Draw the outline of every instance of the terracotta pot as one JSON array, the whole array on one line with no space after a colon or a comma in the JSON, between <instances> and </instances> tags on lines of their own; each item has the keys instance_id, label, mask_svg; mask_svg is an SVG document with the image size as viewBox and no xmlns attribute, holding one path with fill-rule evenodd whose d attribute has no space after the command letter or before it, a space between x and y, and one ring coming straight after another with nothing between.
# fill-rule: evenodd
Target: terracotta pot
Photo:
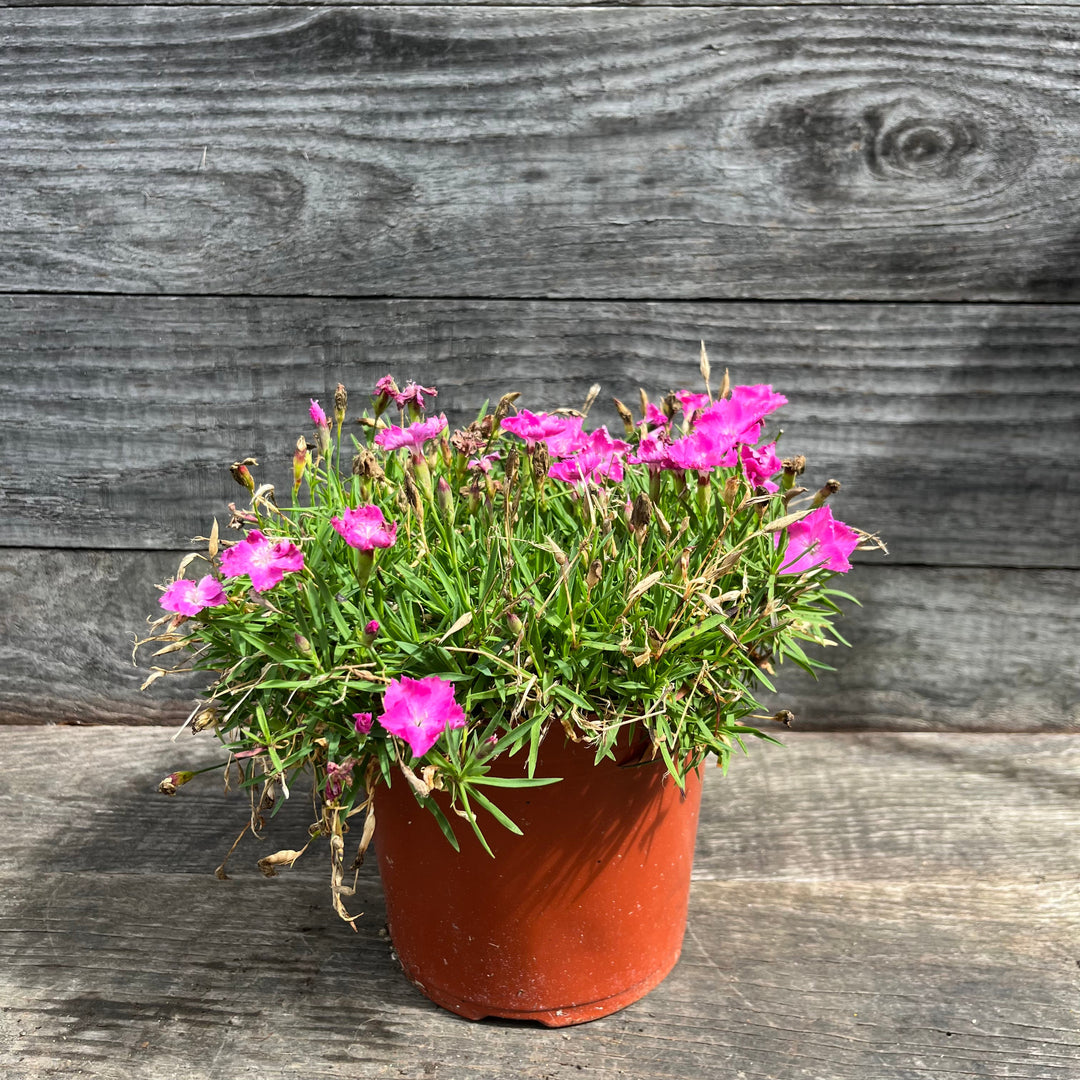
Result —
<instances>
[{"instance_id":1,"label":"terracotta pot","mask_svg":"<svg viewBox=\"0 0 1080 1080\"><path fill-rule=\"evenodd\" d=\"M484 852L465 820L450 814L462 851L454 852L429 812L418 805L403 778L377 794L375 843L386 899L390 934L400 962L412 982L434 1002L471 1020L491 1016L533 1020L555 1028L605 1016L643 997L667 975L679 958L686 922L690 877L701 795L700 774L690 774L684 795L659 762L633 766L608 761L594 767L592 751L564 740L560 731L542 744L536 775L563 777L560 783L533 789L487 788L487 793L522 828L524 836L513 835L484 813L481 825L496 858ZM522 775L524 756L500 761L504 775Z\"/></svg>"}]
</instances>

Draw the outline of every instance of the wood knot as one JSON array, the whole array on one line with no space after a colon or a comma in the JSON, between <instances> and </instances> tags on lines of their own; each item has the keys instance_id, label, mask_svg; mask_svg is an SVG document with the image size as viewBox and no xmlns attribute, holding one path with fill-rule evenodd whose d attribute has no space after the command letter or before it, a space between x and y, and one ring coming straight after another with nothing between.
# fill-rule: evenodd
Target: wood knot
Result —
<instances>
[{"instance_id":1,"label":"wood knot","mask_svg":"<svg viewBox=\"0 0 1080 1080\"><path fill-rule=\"evenodd\" d=\"M913 179L950 179L958 173L966 156L978 151L985 139L974 117L960 115L952 117L925 115L918 102L903 100L867 109L863 116L868 130L864 143L867 166L873 175L880 178L906 177Z\"/></svg>"}]
</instances>

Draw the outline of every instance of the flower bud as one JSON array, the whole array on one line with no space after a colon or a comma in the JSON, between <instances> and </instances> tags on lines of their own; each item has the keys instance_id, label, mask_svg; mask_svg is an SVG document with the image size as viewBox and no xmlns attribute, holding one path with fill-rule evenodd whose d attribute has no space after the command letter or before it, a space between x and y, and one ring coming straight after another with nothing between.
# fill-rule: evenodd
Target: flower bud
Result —
<instances>
[{"instance_id":1,"label":"flower bud","mask_svg":"<svg viewBox=\"0 0 1080 1080\"><path fill-rule=\"evenodd\" d=\"M336 387L334 395L334 417L339 433L346 414L347 402L348 395L346 389L343 384L339 382Z\"/></svg>"},{"instance_id":2,"label":"flower bud","mask_svg":"<svg viewBox=\"0 0 1080 1080\"><path fill-rule=\"evenodd\" d=\"M235 462L230 467L230 471L233 478L238 484L246 488L250 493L254 493L255 485L253 477L245 462Z\"/></svg>"},{"instance_id":3,"label":"flower bud","mask_svg":"<svg viewBox=\"0 0 1080 1080\"><path fill-rule=\"evenodd\" d=\"M675 569L675 583L680 584L686 581L689 575L689 566L691 549L688 547L683 549L679 556Z\"/></svg>"},{"instance_id":4,"label":"flower bud","mask_svg":"<svg viewBox=\"0 0 1080 1080\"><path fill-rule=\"evenodd\" d=\"M452 490L444 477L439 476L436 487L436 500L441 515L447 523L453 523L455 511Z\"/></svg>"},{"instance_id":5,"label":"flower bud","mask_svg":"<svg viewBox=\"0 0 1080 1080\"><path fill-rule=\"evenodd\" d=\"M515 612L510 612L506 618L506 623L508 631L516 638L523 634L524 630L524 625L520 617Z\"/></svg>"},{"instance_id":6,"label":"flower bud","mask_svg":"<svg viewBox=\"0 0 1080 1080\"><path fill-rule=\"evenodd\" d=\"M639 546L643 543L652 519L653 511L653 504L648 494L641 492L635 499L630 519L630 527Z\"/></svg>"},{"instance_id":7,"label":"flower bud","mask_svg":"<svg viewBox=\"0 0 1080 1080\"><path fill-rule=\"evenodd\" d=\"M293 499L295 499L299 489L307 466L310 460L309 452L305 437L299 436L293 458Z\"/></svg>"},{"instance_id":8,"label":"flower bud","mask_svg":"<svg viewBox=\"0 0 1080 1080\"><path fill-rule=\"evenodd\" d=\"M730 509L733 507L739 491L740 483L739 477L731 476L726 481L722 498L726 506Z\"/></svg>"},{"instance_id":9,"label":"flower bud","mask_svg":"<svg viewBox=\"0 0 1080 1080\"><path fill-rule=\"evenodd\" d=\"M373 725L373 714L369 712L352 714L354 721L354 727L357 734L366 735L370 733Z\"/></svg>"},{"instance_id":10,"label":"flower bud","mask_svg":"<svg viewBox=\"0 0 1080 1080\"><path fill-rule=\"evenodd\" d=\"M837 480L833 479L829 479L823 487L815 494L812 505L815 508L823 506L831 495L835 494L841 489L841 483Z\"/></svg>"},{"instance_id":11,"label":"flower bud","mask_svg":"<svg viewBox=\"0 0 1080 1080\"><path fill-rule=\"evenodd\" d=\"M396 402L399 394L399 390L393 376L387 375L377 381L373 398L374 402L374 410L376 420L386 410L391 403Z\"/></svg>"},{"instance_id":12,"label":"flower bud","mask_svg":"<svg viewBox=\"0 0 1080 1080\"><path fill-rule=\"evenodd\" d=\"M297 650L301 655L309 659L314 658L314 651L310 642L305 636L298 632L294 633L294 643Z\"/></svg>"},{"instance_id":13,"label":"flower bud","mask_svg":"<svg viewBox=\"0 0 1080 1080\"><path fill-rule=\"evenodd\" d=\"M380 628L379 622L375 620L371 620L365 627L361 637L362 644L370 647L376 639Z\"/></svg>"},{"instance_id":14,"label":"flower bud","mask_svg":"<svg viewBox=\"0 0 1080 1080\"><path fill-rule=\"evenodd\" d=\"M163 779L159 784L157 788L158 792L170 796L174 796L179 787L187 783L194 777L195 773L191 771L179 771L171 774Z\"/></svg>"},{"instance_id":15,"label":"flower bud","mask_svg":"<svg viewBox=\"0 0 1080 1080\"><path fill-rule=\"evenodd\" d=\"M790 489L793 485L797 476L802 474L805 470L806 460L805 456L799 455L789 459L784 459L782 463L783 469L783 473L781 481L781 488L786 491Z\"/></svg>"},{"instance_id":16,"label":"flower bud","mask_svg":"<svg viewBox=\"0 0 1080 1080\"><path fill-rule=\"evenodd\" d=\"M511 406L516 399L521 396L519 392L512 392L503 395L497 405L491 421L491 435L496 431L501 423L509 414Z\"/></svg>"},{"instance_id":17,"label":"flower bud","mask_svg":"<svg viewBox=\"0 0 1080 1080\"><path fill-rule=\"evenodd\" d=\"M623 423L625 431L628 436L633 436L635 433L635 427L632 413L628 407L617 398L612 398L619 416Z\"/></svg>"}]
</instances>

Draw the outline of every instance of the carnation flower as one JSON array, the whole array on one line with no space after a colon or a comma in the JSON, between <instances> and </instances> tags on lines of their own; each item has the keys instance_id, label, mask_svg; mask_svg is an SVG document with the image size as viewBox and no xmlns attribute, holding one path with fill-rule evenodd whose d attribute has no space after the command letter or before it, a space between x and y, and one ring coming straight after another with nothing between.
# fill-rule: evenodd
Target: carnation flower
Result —
<instances>
[{"instance_id":1,"label":"carnation flower","mask_svg":"<svg viewBox=\"0 0 1080 1080\"><path fill-rule=\"evenodd\" d=\"M690 469L706 475L714 468L734 464L735 459L733 443L719 426L698 426L688 435L675 441L667 448L666 467L683 470Z\"/></svg>"},{"instance_id":2,"label":"carnation flower","mask_svg":"<svg viewBox=\"0 0 1080 1080\"><path fill-rule=\"evenodd\" d=\"M373 725L373 714L369 712L357 713L352 714L354 721L354 727L357 733L363 735L369 734Z\"/></svg>"},{"instance_id":3,"label":"carnation flower","mask_svg":"<svg viewBox=\"0 0 1080 1080\"><path fill-rule=\"evenodd\" d=\"M421 757L432 747L443 732L465 726L466 720L464 712L455 700L453 684L433 675L418 680L403 676L390 682L385 692L383 701L384 711L378 718L380 723L387 731L404 739L416 758Z\"/></svg>"},{"instance_id":4,"label":"carnation flower","mask_svg":"<svg viewBox=\"0 0 1080 1080\"><path fill-rule=\"evenodd\" d=\"M556 459L570 456L582 448L589 438L583 431L583 419L579 417L552 417L562 422L562 427L554 433L543 438L550 457Z\"/></svg>"},{"instance_id":5,"label":"carnation flower","mask_svg":"<svg viewBox=\"0 0 1080 1080\"><path fill-rule=\"evenodd\" d=\"M493 463L501 458L500 452L494 452L483 456L471 459L467 463L467 470L481 472L486 475L490 473Z\"/></svg>"},{"instance_id":6,"label":"carnation flower","mask_svg":"<svg viewBox=\"0 0 1080 1080\"><path fill-rule=\"evenodd\" d=\"M770 479L783 469L783 464L775 452L776 444L774 442L758 449L745 443L739 447L739 454L746 477L750 484L763 486L771 492L779 491L779 486Z\"/></svg>"},{"instance_id":7,"label":"carnation flower","mask_svg":"<svg viewBox=\"0 0 1080 1080\"><path fill-rule=\"evenodd\" d=\"M585 440L580 450L572 456L551 466L546 474L550 477L579 486L587 482L598 483L605 478L619 483L623 478L622 458L630 449L630 445L624 441L611 438L605 426L592 432Z\"/></svg>"},{"instance_id":8,"label":"carnation flower","mask_svg":"<svg viewBox=\"0 0 1080 1080\"><path fill-rule=\"evenodd\" d=\"M530 448L539 442L561 433L566 429L568 418L544 413L535 414L523 408L516 416L508 417L502 420L501 427L524 440ZM581 425L579 421L576 429L580 431Z\"/></svg>"},{"instance_id":9,"label":"carnation flower","mask_svg":"<svg viewBox=\"0 0 1080 1080\"><path fill-rule=\"evenodd\" d=\"M414 382L409 382L402 391L395 395L395 400L400 409L411 405L419 411L423 411L425 407L424 398L425 394L433 398L439 394L435 388L426 388Z\"/></svg>"},{"instance_id":10,"label":"carnation flower","mask_svg":"<svg viewBox=\"0 0 1080 1080\"><path fill-rule=\"evenodd\" d=\"M161 596L159 602L163 609L187 616L192 616L209 607L219 606L228 603L228 598L218 581L208 574L197 583L187 579L180 579L172 583Z\"/></svg>"},{"instance_id":11,"label":"carnation flower","mask_svg":"<svg viewBox=\"0 0 1080 1080\"><path fill-rule=\"evenodd\" d=\"M821 506L787 527L788 542L779 574L799 574L815 568L822 568L836 572L846 572L852 568L848 557L858 545L861 536L856 530L833 518L830 506ZM778 533L773 541L779 546L780 538Z\"/></svg>"},{"instance_id":12,"label":"carnation flower","mask_svg":"<svg viewBox=\"0 0 1080 1080\"><path fill-rule=\"evenodd\" d=\"M293 543L285 540L271 542L260 530L256 529L248 533L244 540L224 551L221 557L221 570L226 577L237 577L248 573L253 589L257 592L264 591L278 584L286 572L302 571L304 565L303 554Z\"/></svg>"},{"instance_id":13,"label":"carnation flower","mask_svg":"<svg viewBox=\"0 0 1080 1080\"><path fill-rule=\"evenodd\" d=\"M447 427L447 421L444 413L425 421L410 424L407 428L391 426L379 431L375 438L376 445L385 450L389 451L404 447L411 447L416 454L420 454L423 443L435 437Z\"/></svg>"},{"instance_id":14,"label":"carnation flower","mask_svg":"<svg viewBox=\"0 0 1080 1080\"><path fill-rule=\"evenodd\" d=\"M349 546L370 553L375 548L389 548L395 543L397 531L397 522L388 525L382 511L378 506L369 504L354 509L346 508L341 517L335 516L331 518L331 525L343 538Z\"/></svg>"}]
</instances>

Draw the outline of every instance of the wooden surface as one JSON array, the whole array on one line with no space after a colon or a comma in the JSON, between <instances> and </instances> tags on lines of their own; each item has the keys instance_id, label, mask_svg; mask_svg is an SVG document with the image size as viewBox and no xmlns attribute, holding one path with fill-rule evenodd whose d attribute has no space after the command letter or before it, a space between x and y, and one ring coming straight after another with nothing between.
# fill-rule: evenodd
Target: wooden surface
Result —
<instances>
[{"instance_id":1,"label":"wooden surface","mask_svg":"<svg viewBox=\"0 0 1080 1080\"><path fill-rule=\"evenodd\" d=\"M1078 70L1071 8L983 6L820 5L740 8L254 7L9 8L0 17L4 214L0 222L0 290L11 291L612 298L1077 299L1080 295Z\"/></svg>"},{"instance_id":2,"label":"wooden surface","mask_svg":"<svg viewBox=\"0 0 1080 1080\"><path fill-rule=\"evenodd\" d=\"M790 398L777 420L784 430L781 447L808 455L808 486L836 477L845 485L834 501L840 516L886 537L894 563L1080 568L1080 542L1075 524L1080 495L1080 422L1080 309L1074 306L779 303L672 304L531 302L271 300L226 298L38 297L0 297L0 443L0 544L114 548L182 548L242 493L228 476L228 463L255 455L266 477L286 486L297 434L308 429L307 397L329 400L339 378L348 384L357 411L387 370L441 387L438 406L456 420L470 419L484 400L517 388L530 408L581 403L594 380L604 388L596 413L619 429L610 396L634 403L641 385L655 398L675 387L698 384L698 340L706 340L714 366L740 382L770 382Z\"/></svg>"},{"instance_id":3,"label":"wooden surface","mask_svg":"<svg viewBox=\"0 0 1080 1080\"><path fill-rule=\"evenodd\" d=\"M814 682L797 669L783 669L776 706L795 711L797 728L944 729L986 731L1077 730L1080 726L1080 653L1069 646L1080 601L1080 574L1074 571L993 570L860 565L847 583L864 604L849 609L840 628L854 648L829 650L822 657L837 668ZM160 680L144 693L137 689L148 672L148 658L137 668L131 662L131 643L157 605L154 583L174 573L181 553L41 551L0 548L0 662L0 723L158 723L179 725L193 706L197 683L192 675Z\"/></svg>"},{"instance_id":4,"label":"wooden surface","mask_svg":"<svg viewBox=\"0 0 1080 1080\"><path fill-rule=\"evenodd\" d=\"M384 915L378 878L365 870L357 900L366 913L354 935L332 915L319 854L270 882L253 865L269 846L248 844L233 857L230 882L216 882L211 871L245 814L240 797L223 797L217 780L197 781L170 801L152 791L159 776L183 763L214 760L213 742L145 730L12 728L3 733L0 796L0 1066L12 1080L89 1076L105 1080L279 1078L309 1076L558 1080L584 1075L606 1080L750 1076L766 1080L948 1080L966 1077L1072 1080L1080 1058L1077 1017L1080 829L1077 809L1080 738L1074 735L796 734L785 749L762 749L723 778L713 769L707 779L685 951L673 975L644 1001L601 1021L562 1032L498 1022L468 1024L429 1005L400 974L382 931ZM282 818L283 838L305 830L305 808L291 805Z\"/></svg>"}]
</instances>

